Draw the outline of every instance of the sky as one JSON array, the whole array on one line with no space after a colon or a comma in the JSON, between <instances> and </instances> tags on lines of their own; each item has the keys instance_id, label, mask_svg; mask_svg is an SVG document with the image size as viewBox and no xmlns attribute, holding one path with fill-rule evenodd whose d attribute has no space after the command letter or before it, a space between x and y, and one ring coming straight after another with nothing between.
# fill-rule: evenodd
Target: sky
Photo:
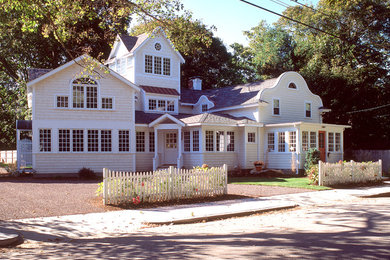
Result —
<instances>
[{"instance_id":1,"label":"sky","mask_svg":"<svg viewBox=\"0 0 390 260\"><path fill-rule=\"evenodd\" d=\"M200 20L205 24L209 26L213 25L217 27L217 31L213 33L218 37L222 39L226 46L228 46L236 42L246 45L248 44L247 38L243 35L243 31L247 31L259 24L260 20L266 20L268 24L272 24L278 20L279 16L273 14L249 5L238 0L182 0L185 9L192 11L194 19ZM278 13L281 13L287 8L277 4L281 2L290 5L295 5L296 3L290 0L250 0L248 1ZM319 0L297 0L301 3L307 4L310 3L317 4Z\"/></svg>"}]
</instances>

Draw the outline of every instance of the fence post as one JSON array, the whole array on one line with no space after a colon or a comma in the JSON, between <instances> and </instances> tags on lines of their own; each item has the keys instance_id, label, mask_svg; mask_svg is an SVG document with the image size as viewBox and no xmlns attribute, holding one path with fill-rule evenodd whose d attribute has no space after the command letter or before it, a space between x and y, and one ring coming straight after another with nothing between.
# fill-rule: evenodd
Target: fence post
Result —
<instances>
[{"instance_id":1,"label":"fence post","mask_svg":"<svg viewBox=\"0 0 390 260\"><path fill-rule=\"evenodd\" d=\"M354 167L354 161L352 160L350 161L351 165L351 181L353 184L354 176L354 172L355 168L354 170L355 165Z\"/></svg>"},{"instance_id":2,"label":"fence post","mask_svg":"<svg viewBox=\"0 0 390 260\"><path fill-rule=\"evenodd\" d=\"M225 180L224 187L224 194L227 194L227 189L228 173L228 168L227 164L223 164L223 171Z\"/></svg>"},{"instance_id":3,"label":"fence post","mask_svg":"<svg viewBox=\"0 0 390 260\"><path fill-rule=\"evenodd\" d=\"M380 178L384 177L382 175L382 161L380 158L378 162L379 164L379 175L377 175L381 177Z\"/></svg>"},{"instance_id":4,"label":"fence post","mask_svg":"<svg viewBox=\"0 0 390 260\"><path fill-rule=\"evenodd\" d=\"M173 180L174 168L173 166L169 166L168 171L168 200L171 200L173 196Z\"/></svg>"},{"instance_id":5,"label":"fence post","mask_svg":"<svg viewBox=\"0 0 390 260\"><path fill-rule=\"evenodd\" d=\"M321 186L323 185L323 181L322 170L323 166L322 168L322 162L320 159L319 163L318 172L318 185Z\"/></svg>"},{"instance_id":6,"label":"fence post","mask_svg":"<svg viewBox=\"0 0 390 260\"><path fill-rule=\"evenodd\" d=\"M106 205L107 203L107 169L105 168L103 168L103 204Z\"/></svg>"}]
</instances>

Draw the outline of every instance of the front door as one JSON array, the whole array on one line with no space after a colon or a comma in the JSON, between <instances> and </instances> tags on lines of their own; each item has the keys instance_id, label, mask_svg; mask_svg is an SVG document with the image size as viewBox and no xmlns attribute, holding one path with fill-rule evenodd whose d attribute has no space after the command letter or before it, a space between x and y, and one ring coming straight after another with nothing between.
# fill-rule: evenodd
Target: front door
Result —
<instances>
[{"instance_id":1,"label":"front door","mask_svg":"<svg viewBox=\"0 0 390 260\"><path fill-rule=\"evenodd\" d=\"M325 162L326 160L326 132L324 131L319 131L318 133L319 143L320 159L321 161Z\"/></svg>"},{"instance_id":2,"label":"front door","mask_svg":"<svg viewBox=\"0 0 390 260\"><path fill-rule=\"evenodd\" d=\"M164 159L164 164L172 164L176 165L177 163L178 152L177 143L177 133L175 132L166 132L165 135L165 140Z\"/></svg>"}]
</instances>

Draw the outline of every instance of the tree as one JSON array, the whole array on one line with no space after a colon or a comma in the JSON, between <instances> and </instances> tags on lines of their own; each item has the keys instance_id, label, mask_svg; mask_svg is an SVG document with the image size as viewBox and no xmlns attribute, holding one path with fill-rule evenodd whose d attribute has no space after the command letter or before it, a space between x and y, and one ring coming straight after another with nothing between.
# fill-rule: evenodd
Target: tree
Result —
<instances>
[{"instance_id":1,"label":"tree","mask_svg":"<svg viewBox=\"0 0 390 260\"><path fill-rule=\"evenodd\" d=\"M346 131L346 147L355 148L390 148L390 75L388 71L390 64L390 29L389 2L376 0L321 0L315 9L298 6L287 8L284 15L329 33L324 33L304 25L282 18L273 26L266 26L263 22L248 33L251 51L258 56L254 60L258 73L264 77L274 77L286 70L295 70L302 74L313 92L321 96L325 106L331 108L333 112L325 114L324 121L333 123L348 124L352 126L352 130Z\"/></svg>"}]
</instances>

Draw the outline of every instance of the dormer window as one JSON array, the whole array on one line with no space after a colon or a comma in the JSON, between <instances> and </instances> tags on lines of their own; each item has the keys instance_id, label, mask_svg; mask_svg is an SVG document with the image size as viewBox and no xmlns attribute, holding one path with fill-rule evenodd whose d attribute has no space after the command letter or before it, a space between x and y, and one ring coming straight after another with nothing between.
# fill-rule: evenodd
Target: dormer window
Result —
<instances>
[{"instance_id":1,"label":"dormer window","mask_svg":"<svg viewBox=\"0 0 390 260\"><path fill-rule=\"evenodd\" d=\"M280 115L280 100L278 99L274 99L273 102L273 115Z\"/></svg>"},{"instance_id":2,"label":"dormer window","mask_svg":"<svg viewBox=\"0 0 390 260\"><path fill-rule=\"evenodd\" d=\"M202 112L206 112L208 109L208 105L206 104L202 104L202 109L201 107L202 111Z\"/></svg>"},{"instance_id":3,"label":"dormer window","mask_svg":"<svg viewBox=\"0 0 390 260\"><path fill-rule=\"evenodd\" d=\"M294 83L290 83L288 87L290 89L297 89L297 87Z\"/></svg>"},{"instance_id":4,"label":"dormer window","mask_svg":"<svg viewBox=\"0 0 390 260\"><path fill-rule=\"evenodd\" d=\"M309 102L305 102L305 117L310 118L311 118L311 103Z\"/></svg>"},{"instance_id":5,"label":"dormer window","mask_svg":"<svg viewBox=\"0 0 390 260\"><path fill-rule=\"evenodd\" d=\"M149 111L168 112L174 112L175 110L175 101L173 100L155 99L149 99L148 102L148 109Z\"/></svg>"}]
</instances>

